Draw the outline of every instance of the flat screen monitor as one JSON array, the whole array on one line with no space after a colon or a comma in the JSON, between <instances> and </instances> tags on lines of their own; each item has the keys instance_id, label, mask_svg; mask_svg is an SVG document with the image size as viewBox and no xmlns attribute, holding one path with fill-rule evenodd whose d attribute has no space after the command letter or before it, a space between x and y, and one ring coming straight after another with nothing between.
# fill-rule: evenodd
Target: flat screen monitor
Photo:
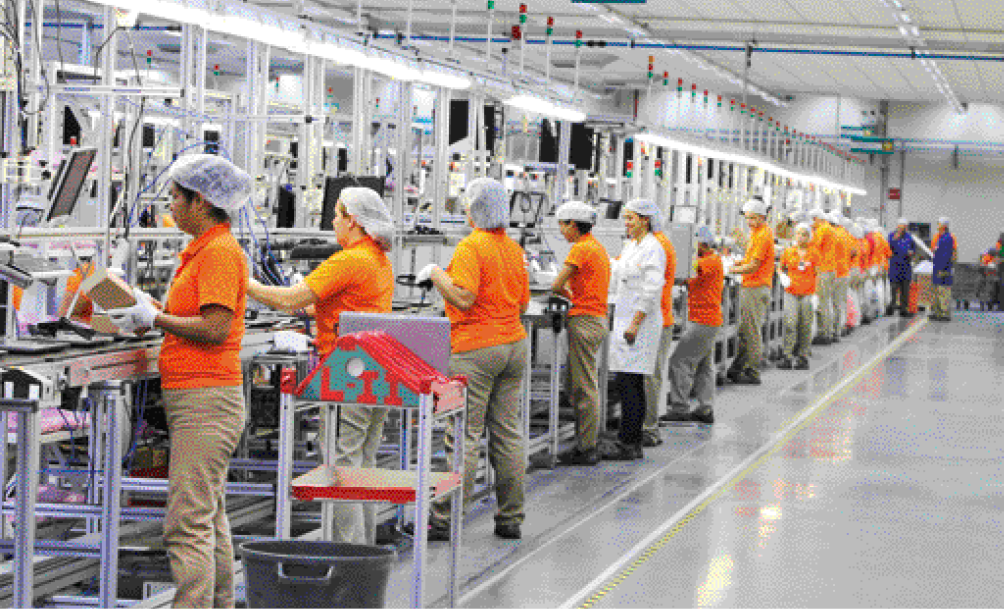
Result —
<instances>
[{"instance_id":1,"label":"flat screen monitor","mask_svg":"<svg viewBox=\"0 0 1004 609\"><path fill-rule=\"evenodd\" d=\"M523 192L517 191L512 194L510 214L510 226L520 228L532 227L536 226L540 218L546 203L546 197L544 193L534 192Z\"/></svg>"},{"instance_id":2,"label":"flat screen monitor","mask_svg":"<svg viewBox=\"0 0 1004 609\"><path fill-rule=\"evenodd\" d=\"M321 223L321 230L333 230L332 222L335 216L336 205L341 193L345 188L358 187L370 188L383 197L385 181L383 177L375 176L343 176L339 177L327 177L325 183Z\"/></svg>"},{"instance_id":3,"label":"flat screen monitor","mask_svg":"<svg viewBox=\"0 0 1004 609\"><path fill-rule=\"evenodd\" d=\"M558 133L560 133L560 123L556 122L552 123L547 119L542 119L541 126L540 139L539 162L544 163L557 163L558 159Z\"/></svg>"},{"instance_id":4,"label":"flat screen monitor","mask_svg":"<svg viewBox=\"0 0 1004 609\"><path fill-rule=\"evenodd\" d=\"M49 207L46 218L46 222L69 216L73 213L82 188L96 155L96 148L77 148L72 151L70 155L64 162L58 174L49 198Z\"/></svg>"},{"instance_id":5,"label":"flat screen monitor","mask_svg":"<svg viewBox=\"0 0 1004 609\"><path fill-rule=\"evenodd\" d=\"M449 128L449 144L452 145L468 137L470 104L468 100L451 100L450 105Z\"/></svg>"},{"instance_id":6,"label":"flat screen monitor","mask_svg":"<svg viewBox=\"0 0 1004 609\"><path fill-rule=\"evenodd\" d=\"M496 144L496 137L497 133L496 122L496 109L494 105L484 105L484 121L486 150L491 154L494 152Z\"/></svg>"},{"instance_id":7,"label":"flat screen monitor","mask_svg":"<svg viewBox=\"0 0 1004 609\"><path fill-rule=\"evenodd\" d=\"M295 223L295 198L291 185L280 185L278 189L277 204L277 228L293 228Z\"/></svg>"},{"instance_id":8,"label":"flat screen monitor","mask_svg":"<svg viewBox=\"0 0 1004 609\"><path fill-rule=\"evenodd\" d=\"M606 199L600 199L600 205L606 205L605 210L605 219L610 220L615 220L619 219L623 203L621 201Z\"/></svg>"},{"instance_id":9,"label":"flat screen monitor","mask_svg":"<svg viewBox=\"0 0 1004 609\"><path fill-rule=\"evenodd\" d=\"M143 124L142 129L142 148L153 148L156 143L156 129L154 125L150 124Z\"/></svg>"},{"instance_id":10,"label":"flat screen monitor","mask_svg":"<svg viewBox=\"0 0 1004 609\"><path fill-rule=\"evenodd\" d=\"M570 155L570 162L576 170L584 170L588 171L593 169L594 149L594 131L581 123L573 123L571 130Z\"/></svg>"}]
</instances>

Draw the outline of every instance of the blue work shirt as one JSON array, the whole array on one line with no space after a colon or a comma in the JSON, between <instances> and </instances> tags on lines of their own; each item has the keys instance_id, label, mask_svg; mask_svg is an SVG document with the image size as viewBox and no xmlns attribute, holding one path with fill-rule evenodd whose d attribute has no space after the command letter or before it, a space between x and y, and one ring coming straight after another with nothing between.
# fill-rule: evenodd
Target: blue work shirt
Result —
<instances>
[{"instance_id":1,"label":"blue work shirt","mask_svg":"<svg viewBox=\"0 0 1004 609\"><path fill-rule=\"evenodd\" d=\"M952 277L953 265L952 260L956 245L954 237L950 232L947 231L936 236L934 243L933 280L934 285L953 286L953 275Z\"/></svg>"},{"instance_id":2,"label":"blue work shirt","mask_svg":"<svg viewBox=\"0 0 1004 609\"><path fill-rule=\"evenodd\" d=\"M915 252L915 244L909 233L904 231L903 235L897 239L894 232L890 234L888 240L892 255L890 259L889 280L896 283L901 282L908 282L912 281L912 266L911 259Z\"/></svg>"}]
</instances>

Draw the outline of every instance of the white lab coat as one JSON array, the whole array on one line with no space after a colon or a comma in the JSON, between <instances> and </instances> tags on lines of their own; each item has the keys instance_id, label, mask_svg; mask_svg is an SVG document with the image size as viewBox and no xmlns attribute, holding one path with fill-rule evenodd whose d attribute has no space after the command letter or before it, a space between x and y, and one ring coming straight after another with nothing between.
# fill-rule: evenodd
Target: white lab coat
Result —
<instances>
[{"instance_id":1,"label":"white lab coat","mask_svg":"<svg viewBox=\"0 0 1004 609\"><path fill-rule=\"evenodd\" d=\"M625 372L649 375L654 373L662 330L661 294L665 281L666 253L656 237L649 232L638 244L632 239L626 240L620 258L612 263L611 293L615 307L612 330L610 336L609 369L616 372ZM646 315L634 344L630 346L624 338L624 333L630 325L637 311L644 311Z\"/></svg>"}]
</instances>

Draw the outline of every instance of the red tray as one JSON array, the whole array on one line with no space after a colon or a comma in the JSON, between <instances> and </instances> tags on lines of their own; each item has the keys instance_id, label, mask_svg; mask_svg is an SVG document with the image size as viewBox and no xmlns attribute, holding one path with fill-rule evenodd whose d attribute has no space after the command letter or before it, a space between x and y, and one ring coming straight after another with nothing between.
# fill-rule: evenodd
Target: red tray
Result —
<instances>
[{"instance_id":1,"label":"red tray","mask_svg":"<svg viewBox=\"0 0 1004 609\"><path fill-rule=\"evenodd\" d=\"M379 501L397 504L406 504L415 502L417 473L413 471L391 470L375 468L360 468L329 466L322 465L295 479L292 484L292 495L295 499L303 501L328 500L359 501ZM461 474L434 472L428 475L433 499L440 497L461 486L462 481Z\"/></svg>"}]
</instances>

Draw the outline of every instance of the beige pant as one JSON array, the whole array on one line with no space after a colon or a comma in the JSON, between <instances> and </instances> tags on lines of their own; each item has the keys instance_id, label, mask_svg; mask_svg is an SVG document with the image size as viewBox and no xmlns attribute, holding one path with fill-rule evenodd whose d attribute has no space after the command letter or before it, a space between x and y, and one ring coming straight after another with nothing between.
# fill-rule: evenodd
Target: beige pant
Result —
<instances>
[{"instance_id":1,"label":"beige pant","mask_svg":"<svg viewBox=\"0 0 1004 609\"><path fill-rule=\"evenodd\" d=\"M495 472L498 513L495 520L500 524L520 524L524 518L524 501L525 451L521 418L521 387L528 358L528 341L524 339L514 343L484 348L452 355L450 361L450 372L452 376L466 375L468 382L468 399L464 459L464 498L465 510L473 492L482 437L487 429L489 433L489 461ZM449 500L434 504L430 520L441 526L449 522L450 510ZM446 437L447 452L452 454L454 429L450 428Z\"/></svg>"},{"instance_id":2,"label":"beige pant","mask_svg":"<svg viewBox=\"0 0 1004 609\"><path fill-rule=\"evenodd\" d=\"M744 369L759 373L762 360L762 332L770 302L771 295L769 286L751 288L743 287L740 291L740 320L737 337L737 352L731 368L740 371Z\"/></svg>"},{"instance_id":3,"label":"beige pant","mask_svg":"<svg viewBox=\"0 0 1004 609\"><path fill-rule=\"evenodd\" d=\"M834 325L834 306L835 272L826 272L817 274L817 295L819 303L818 313L819 317L817 325L817 333L820 337L827 338L831 338Z\"/></svg>"},{"instance_id":4,"label":"beige pant","mask_svg":"<svg viewBox=\"0 0 1004 609\"><path fill-rule=\"evenodd\" d=\"M658 434L660 408L663 380L667 375L667 364L669 352L672 344L674 326L663 327L660 340L654 374L645 376L644 381L646 400L646 414L644 424L644 432Z\"/></svg>"},{"instance_id":5,"label":"beige pant","mask_svg":"<svg viewBox=\"0 0 1004 609\"><path fill-rule=\"evenodd\" d=\"M811 295L801 296L796 296L786 292L784 296L785 300L784 305L785 312L784 329L784 355L789 358L793 355L808 357L811 340L812 326L812 316ZM796 342L798 347L796 354Z\"/></svg>"},{"instance_id":6,"label":"beige pant","mask_svg":"<svg viewBox=\"0 0 1004 609\"><path fill-rule=\"evenodd\" d=\"M932 304L932 314L936 316L951 318L952 286L936 285L934 287L935 294Z\"/></svg>"},{"instance_id":7,"label":"beige pant","mask_svg":"<svg viewBox=\"0 0 1004 609\"><path fill-rule=\"evenodd\" d=\"M338 410L338 418L336 452L333 465L345 467L357 467L371 468L376 466L376 457L381 444L387 409L362 406L340 406ZM333 533L333 541L346 543L375 545L377 504L344 503L338 502L331 506L334 520Z\"/></svg>"},{"instance_id":8,"label":"beige pant","mask_svg":"<svg viewBox=\"0 0 1004 609\"><path fill-rule=\"evenodd\" d=\"M849 286L849 277L835 278L833 293L834 307L833 336L839 337L842 331L846 328L847 316L847 301Z\"/></svg>"},{"instance_id":9,"label":"beige pant","mask_svg":"<svg viewBox=\"0 0 1004 609\"><path fill-rule=\"evenodd\" d=\"M716 374L714 364L715 346L719 328L688 322L687 328L670 360L670 377L671 381L670 402L675 412L684 413L689 412L689 399L691 390L695 391L700 408L713 408L715 392L715 380Z\"/></svg>"},{"instance_id":10,"label":"beige pant","mask_svg":"<svg viewBox=\"0 0 1004 609\"><path fill-rule=\"evenodd\" d=\"M225 504L225 486L229 462L243 432L246 417L243 389L239 386L162 391L171 443L168 502L163 536L176 589L173 607L234 607L234 554Z\"/></svg>"},{"instance_id":11,"label":"beige pant","mask_svg":"<svg viewBox=\"0 0 1004 609\"><path fill-rule=\"evenodd\" d=\"M608 333L608 325L606 317L577 316L568 318L569 367L567 379L569 400L575 409L577 426L576 435L578 448L583 451L595 448L598 440L600 413L599 376L597 364L597 357Z\"/></svg>"}]
</instances>

